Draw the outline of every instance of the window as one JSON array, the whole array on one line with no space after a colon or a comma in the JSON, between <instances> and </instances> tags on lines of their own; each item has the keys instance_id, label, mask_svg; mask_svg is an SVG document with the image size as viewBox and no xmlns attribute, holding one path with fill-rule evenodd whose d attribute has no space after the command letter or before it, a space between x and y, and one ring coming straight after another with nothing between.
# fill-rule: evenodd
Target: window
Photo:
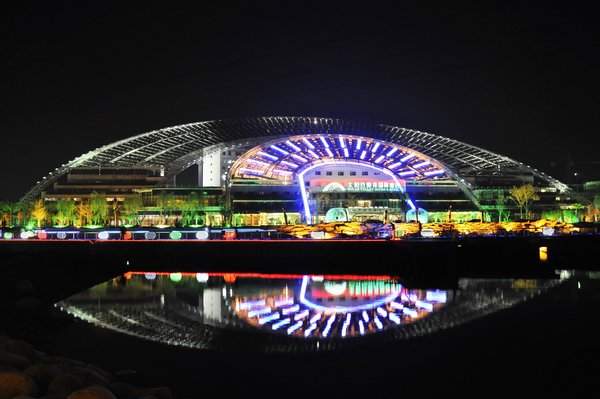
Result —
<instances>
[{"instance_id":1,"label":"window","mask_svg":"<svg viewBox=\"0 0 600 399\"><path fill-rule=\"evenodd\" d=\"M356 171L351 171L350 174L350 176L356 176Z\"/></svg>"},{"instance_id":2,"label":"window","mask_svg":"<svg viewBox=\"0 0 600 399\"><path fill-rule=\"evenodd\" d=\"M374 172L374 175L380 175L380 172Z\"/></svg>"},{"instance_id":3,"label":"window","mask_svg":"<svg viewBox=\"0 0 600 399\"><path fill-rule=\"evenodd\" d=\"M342 171L338 171L338 176L344 176L344 172Z\"/></svg>"},{"instance_id":4,"label":"window","mask_svg":"<svg viewBox=\"0 0 600 399\"><path fill-rule=\"evenodd\" d=\"M328 176L332 176L332 172L330 171L326 171L326 175Z\"/></svg>"},{"instance_id":5,"label":"window","mask_svg":"<svg viewBox=\"0 0 600 399\"><path fill-rule=\"evenodd\" d=\"M368 171L363 171L362 174L362 176L367 176L368 175Z\"/></svg>"},{"instance_id":6,"label":"window","mask_svg":"<svg viewBox=\"0 0 600 399\"><path fill-rule=\"evenodd\" d=\"M313 174L318 175L320 176L321 175L321 171L315 171L316 172Z\"/></svg>"}]
</instances>

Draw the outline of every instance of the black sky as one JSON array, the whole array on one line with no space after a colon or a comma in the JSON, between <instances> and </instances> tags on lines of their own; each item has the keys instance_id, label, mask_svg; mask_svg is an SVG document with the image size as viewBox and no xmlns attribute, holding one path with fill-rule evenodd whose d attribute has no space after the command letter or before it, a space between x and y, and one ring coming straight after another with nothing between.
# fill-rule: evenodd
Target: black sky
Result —
<instances>
[{"instance_id":1,"label":"black sky","mask_svg":"<svg viewBox=\"0 0 600 399\"><path fill-rule=\"evenodd\" d=\"M576 163L600 161L600 37L595 2L564 2L559 6L511 1L448 2L329 3L258 1L244 3L198 2L193 8L172 2L73 2L41 1L4 6L3 17L1 138L0 199L16 200L47 172L94 148L150 130L197 121L258 116L324 116L383 123L425 131L464 141L510 157L564 179L566 161L576 162L569 171L580 169L579 179L600 179L600 163L587 168Z\"/></svg>"}]
</instances>

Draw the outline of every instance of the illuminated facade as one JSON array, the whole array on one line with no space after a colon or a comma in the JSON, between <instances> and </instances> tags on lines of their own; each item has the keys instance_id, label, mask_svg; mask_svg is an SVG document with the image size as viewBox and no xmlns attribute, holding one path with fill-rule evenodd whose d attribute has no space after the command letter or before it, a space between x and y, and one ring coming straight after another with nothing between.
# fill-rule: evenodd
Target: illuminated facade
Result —
<instances>
[{"instance_id":1,"label":"illuminated facade","mask_svg":"<svg viewBox=\"0 0 600 399\"><path fill-rule=\"evenodd\" d=\"M209 121L171 127L142 134L95 149L61 166L46 176L24 195L23 200L71 198L87 198L93 190L116 200L147 193L146 208L156 207L153 193L157 190L177 190L181 195L202 189L209 201L210 212L224 214L232 225L256 225L330 221L362 221L370 219L408 221L417 219L421 221L442 216L472 218L493 207L496 200L505 196L510 187L530 183L536 187L542 206L572 201L571 192L566 185L536 169L501 155L451 139L424 132L386 125L361 123L327 118L303 117L265 117L249 119Z\"/></svg>"}]
</instances>

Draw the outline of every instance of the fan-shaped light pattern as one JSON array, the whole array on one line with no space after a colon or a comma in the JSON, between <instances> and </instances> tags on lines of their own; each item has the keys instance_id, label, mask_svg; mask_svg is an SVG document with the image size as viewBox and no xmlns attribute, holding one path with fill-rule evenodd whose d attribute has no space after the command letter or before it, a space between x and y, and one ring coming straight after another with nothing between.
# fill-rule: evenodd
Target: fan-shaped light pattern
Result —
<instances>
[{"instance_id":1,"label":"fan-shaped light pattern","mask_svg":"<svg viewBox=\"0 0 600 399\"><path fill-rule=\"evenodd\" d=\"M308 135L324 137L334 157L344 155L333 148L343 148L338 140L326 139L344 136L364 137L366 141L344 142L351 157L365 160L370 157L383 155L406 162L389 148L378 148L373 152L376 143L392 143L414 151L445 167L445 170L460 181L468 176L480 174L511 175L518 173L529 173L562 193L569 190L565 184L535 169L507 157L458 141L429 133L393 126L315 117L259 117L259 118L207 121L169 127L141 134L94 149L62 165L43 177L23 196L21 200L33 200L60 178L73 169L82 167L93 168L143 168L160 171L163 179L156 185L164 185L174 176L205 157L219 151L246 148L279 138L283 139L283 150L289 152L287 148L294 149L285 145L285 138ZM299 156L319 159L323 154L323 143L320 139L316 141L304 137L302 146L304 154ZM385 166L391 162L383 160ZM425 167L420 173L429 170ZM411 153L404 153L407 158Z\"/></svg>"},{"instance_id":2,"label":"fan-shaped light pattern","mask_svg":"<svg viewBox=\"0 0 600 399\"><path fill-rule=\"evenodd\" d=\"M235 162L230 171L232 178L252 178L288 180L294 179L297 174L313 165L333 164L337 161L346 164L353 162L368 165L375 164L380 167L387 169L397 176L401 176L405 179L418 180L429 178L442 178L446 177L444 166L425 155L400 145L367 137L351 135L336 135L310 134L307 135L287 137L266 142L249 150ZM371 150L360 150L367 147Z\"/></svg>"}]
</instances>

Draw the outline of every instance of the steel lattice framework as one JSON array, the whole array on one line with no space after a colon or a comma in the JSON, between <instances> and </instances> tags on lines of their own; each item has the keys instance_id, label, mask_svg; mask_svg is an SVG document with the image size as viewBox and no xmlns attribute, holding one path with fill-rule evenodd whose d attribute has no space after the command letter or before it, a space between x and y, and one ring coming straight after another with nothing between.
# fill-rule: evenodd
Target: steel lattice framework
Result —
<instances>
[{"instance_id":1,"label":"steel lattice framework","mask_svg":"<svg viewBox=\"0 0 600 399\"><path fill-rule=\"evenodd\" d=\"M444 165L455 178L464 182L466 177L476 175L501 175L529 174L562 192L570 190L566 185L542 172L507 157L455 140L425 132L393 126L317 117L260 117L256 118L220 120L192 123L155 130L112 143L88 152L57 168L38 182L23 196L22 200L32 200L60 177L77 168L128 168L162 170L164 174L164 183L191 165L214 152L257 145L265 141L291 136L316 134L361 136L381 140L414 150Z\"/></svg>"}]
</instances>

